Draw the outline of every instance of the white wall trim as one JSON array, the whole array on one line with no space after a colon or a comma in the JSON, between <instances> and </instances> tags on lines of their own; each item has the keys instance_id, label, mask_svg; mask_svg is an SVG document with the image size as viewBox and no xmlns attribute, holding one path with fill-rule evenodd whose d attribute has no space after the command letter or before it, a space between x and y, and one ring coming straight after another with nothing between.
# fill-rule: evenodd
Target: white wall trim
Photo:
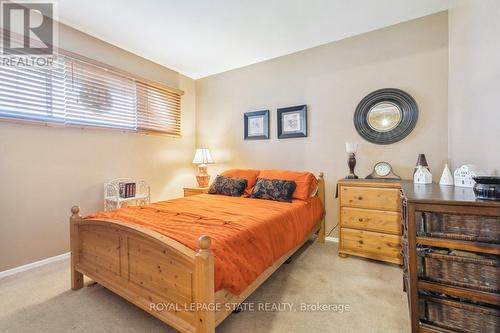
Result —
<instances>
[{"instance_id":1,"label":"white wall trim","mask_svg":"<svg viewBox=\"0 0 500 333\"><path fill-rule=\"evenodd\" d=\"M70 257L70 252L44 259L31 263L0 272L0 279L9 276L25 271L38 267L46 265L55 262L63 260Z\"/></svg>"},{"instance_id":2,"label":"white wall trim","mask_svg":"<svg viewBox=\"0 0 500 333\"><path fill-rule=\"evenodd\" d=\"M340 240L336 237L325 237L325 241L331 242L335 242L338 243L339 241Z\"/></svg>"}]
</instances>

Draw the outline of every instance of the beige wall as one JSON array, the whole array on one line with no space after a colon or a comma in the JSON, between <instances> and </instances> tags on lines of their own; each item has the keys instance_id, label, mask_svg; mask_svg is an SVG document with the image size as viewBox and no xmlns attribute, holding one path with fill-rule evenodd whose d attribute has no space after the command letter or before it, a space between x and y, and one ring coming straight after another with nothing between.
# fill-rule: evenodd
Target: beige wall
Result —
<instances>
[{"instance_id":1,"label":"beige wall","mask_svg":"<svg viewBox=\"0 0 500 333\"><path fill-rule=\"evenodd\" d=\"M500 141L500 0L485 0L477 1L467 0L457 2L454 8L449 10L449 150L452 161L453 167L471 163L479 166L486 172L498 175L500 171L500 150L498 146Z\"/></svg>"},{"instance_id":2,"label":"beige wall","mask_svg":"<svg viewBox=\"0 0 500 333\"><path fill-rule=\"evenodd\" d=\"M48 257L67 252L69 247L68 232L69 209L73 204L80 204L84 214L102 209L103 182L117 177L129 177L146 180L152 186L152 200L158 200L182 195L182 186L194 184L194 171L190 162L195 149L195 85L194 81L175 72L65 26L60 27L60 46L64 48L153 80L184 90L185 94L182 98L182 139L101 130L57 129L37 126L0 123L0 271Z\"/></svg>"},{"instance_id":3,"label":"beige wall","mask_svg":"<svg viewBox=\"0 0 500 333\"><path fill-rule=\"evenodd\" d=\"M327 227L329 231L336 223L336 202L334 198L336 180L347 174L345 147L346 140L361 143L358 155L357 174L364 177L369 174L374 163L383 160L390 162L398 174L405 178L410 178L418 153L425 153L435 178L439 177L447 157L447 108L448 30L447 13L441 13L358 36L209 77L197 81L197 137L198 145L210 148L217 163L209 169L213 175L229 167L277 168L325 172L327 188ZM410 93L417 101L421 115L415 129L406 139L388 146L373 145L363 140L357 133L353 125L353 113L359 101L371 91L387 87L400 88ZM300 104L308 104L308 138L276 139L276 108ZM270 109L271 140L243 141L243 112Z\"/></svg>"},{"instance_id":4,"label":"beige wall","mask_svg":"<svg viewBox=\"0 0 500 333\"><path fill-rule=\"evenodd\" d=\"M183 133L180 139L99 130L57 129L35 126L0 123L0 271L68 251L68 224L69 208L74 204L80 204L84 214L102 209L102 182L113 178L128 177L144 179L152 185L152 199L157 200L180 196L184 185L192 185L194 180L191 160L196 143L211 148L217 163L209 168L212 175L229 167L282 168L299 170L324 171L327 183L327 224L330 229L337 222L334 196L335 182L347 173L344 143L351 140L360 143L357 172L361 176L367 176L375 162L382 160L390 162L402 177L410 177L418 153L425 153L437 179L447 157L447 120L448 38L447 13L442 13L206 78L196 82L175 72L65 26L60 27L61 47L153 80L184 90L182 111ZM420 119L414 131L404 141L388 146L377 146L364 141L356 132L352 123L353 112L358 102L369 92L384 87L402 88L414 96L420 108ZM276 108L304 103L309 107L309 138L276 140ZM271 109L271 139L263 141L243 141L243 112Z\"/></svg>"}]
</instances>

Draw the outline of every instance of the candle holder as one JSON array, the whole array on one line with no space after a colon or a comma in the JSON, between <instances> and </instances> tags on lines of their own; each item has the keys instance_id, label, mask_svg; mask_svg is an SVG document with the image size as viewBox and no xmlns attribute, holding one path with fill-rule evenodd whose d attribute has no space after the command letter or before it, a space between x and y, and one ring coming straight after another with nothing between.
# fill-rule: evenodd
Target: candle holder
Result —
<instances>
[{"instance_id":1,"label":"candle holder","mask_svg":"<svg viewBox=\"0 0 500 333\"><path fill-rule=\"evenodd\" d=\"M347 179L358 179L358 177L355 173L355 169L356 161L355 155L357 150L357 144L355 143L346 143L346 151L348 154L348 165L350 173L344 178Z\"/></svg>"},{"instance_id":2,"label":"candle holder","mask_svg":"<svg viewBox=\"0 0 500 333\"><path fill-rule=\"evenodd\" d=\"M351 173L344 178L348 179L358 179L358 177L354 172L355 166L356 164L355 153L350 153L348 159L348 164L350 172Z\"/></svg>"}]
</instances>

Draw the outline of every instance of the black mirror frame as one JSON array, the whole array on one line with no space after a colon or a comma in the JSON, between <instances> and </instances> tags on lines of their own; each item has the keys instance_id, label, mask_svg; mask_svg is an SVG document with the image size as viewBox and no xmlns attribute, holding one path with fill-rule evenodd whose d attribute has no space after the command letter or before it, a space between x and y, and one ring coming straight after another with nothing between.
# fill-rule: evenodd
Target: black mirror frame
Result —
<instances>
[{"instance_id":1,"label":"black mirror frame","mask_svg":"<svg viewBox=\"0 0 500 333\"><path fill-rule=\"evenodd\" d=\"M415 100L407 92L393 88L385 88L374 91L361 100L356 109L354 116L354 125L358 133L366 140L372 143L385 145L397 142L409 135L415 127L418 119L419 110ZM398 106L401 111L401 119L398 125L392 130L385 132L379 132L373 129L368 123L367 115L373 106L382 102L389 102Z\"/></svg>"}]
</instances>

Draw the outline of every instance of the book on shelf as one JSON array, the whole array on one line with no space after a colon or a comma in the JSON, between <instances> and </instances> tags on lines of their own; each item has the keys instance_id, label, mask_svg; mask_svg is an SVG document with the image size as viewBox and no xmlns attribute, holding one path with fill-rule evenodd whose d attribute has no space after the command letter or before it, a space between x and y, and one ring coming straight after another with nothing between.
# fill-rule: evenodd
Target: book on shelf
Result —
<instances>
[{"instance_id":1,"label":"book on shelf","mask_svg":"<svg viewBox=\"0 0 500 333\"><path fill-rule=\"evenodd\" d=\"M134 183L130 183L120 182L119 185L119 196L122 198L127 198L134 197L136 193L136 184Z\"/></svg>"}]
</instances>

